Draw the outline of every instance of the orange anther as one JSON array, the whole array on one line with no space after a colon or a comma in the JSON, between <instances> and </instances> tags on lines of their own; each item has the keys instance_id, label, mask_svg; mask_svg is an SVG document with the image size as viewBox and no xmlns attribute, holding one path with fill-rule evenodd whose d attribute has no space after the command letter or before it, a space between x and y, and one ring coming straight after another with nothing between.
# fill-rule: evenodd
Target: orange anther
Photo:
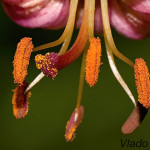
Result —
<instances>
[{"instance_id":1,"label":"orange anther","mask_svg":"<svg viewBox=\"0 0 150 150\"><path fill-rule=\"evenodd\" d=\"M14 69L13 71L14 79L14 83L20 84L20 86L23 82L27 74L27 68L29 64L30 56L33 48L32 39L33 38L29 38L25 37L26 38L20 39L22 40L18 43L16 52L14 58L13 65Z\"/></svg>"},{"instance_id":2,"label":"orange anther","mask_svg":"<svg viewBox=\"0 0 150 150\"><path fill-rule=\"evenodd\" d=\"M99 38L92 37L91 39L90 37L90 46L87 53L86 60L86 80L87 82L91 87L95 85L98 79L99 70L101 58L100 59L101 55L101 42Z\"/></svg>"},{"instance_id":3,"label":"orange anther","mask_svg":"<svg viewBox=\"0 0 150 150\"><path fill-rule=\"evenodd\" d=\"M139 58L135 60L134 70L135 72L135 80L137 88L138 96L138 100L144 107L148 109L150 106L150 87L149 72L145 62L142 58Z\"/></svg>"}]
</instances>

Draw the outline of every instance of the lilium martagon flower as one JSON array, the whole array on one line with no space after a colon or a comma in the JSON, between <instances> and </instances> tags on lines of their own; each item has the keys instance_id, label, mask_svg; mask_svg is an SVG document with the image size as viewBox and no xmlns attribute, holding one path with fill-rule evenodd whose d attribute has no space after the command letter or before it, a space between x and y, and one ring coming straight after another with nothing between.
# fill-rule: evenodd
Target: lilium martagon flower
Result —
<instances>
[{"instance_id":1,"label":"lilium martagon flower","mask_svg":"<svg viewBox=\"0 0 150 150\"><path fill-rule=\"evenodd\" d=\"M21 119L27 114L28 108L28 99L31 94L30 93L31 88L41 80L45 76L53 79L58 75L58 71L66 67L72 63L83 53L79 83L77 102L75 109L67 123L65 137L67 141L71 141L74 139L77 128L81 122L84 114L84 108L81 104L82 94L84 82L84 78L92 88L97 82L100 70L101 61L101 41L99 37L95 38L93 33L95 32L99 35L104 36L106 50L110 67L115 77L127 94L135 107L132 114L122 127L122 131L124 134L128 134L134 131L138 127L145 116L149 107L149 86L144 86L148 94L141 100L144 92L139 83L147 84L148 82L144 82L138 79L137 75L141 76L148 81L149 81L148 71L138 71L141 69L135 69L135 76L139 97L137 103L126 83L121 76L115 64L114 55L128 65L134 68L145 65L141 64L141 58L137 59L140 63L135 63L118 51L113 39L110 24L121 34L128 38L139 40L150 36L150 0L144 0L141 1L137 0L79 0L35 0L2 0L2 3L7 14L13 21L21 26L29 28L57 29L65 27L64 32L58 40L37 47L33 47L32 40L33 39L25 37L18 44L13 63L14 69L13 73L14 77L14 81L17 85L17 87L14 91L13 100L13 106L14 114L17 119ZM31 53L56 46L62 44L59 53L51 52L47 53L44 55L39 54L35 56L36 67L41 70L41 73L28 85L25 79ZM75 42L70 49L68 49L74 29L75 27L79 28L79 32Z\"/></svg>"}]
</instances>

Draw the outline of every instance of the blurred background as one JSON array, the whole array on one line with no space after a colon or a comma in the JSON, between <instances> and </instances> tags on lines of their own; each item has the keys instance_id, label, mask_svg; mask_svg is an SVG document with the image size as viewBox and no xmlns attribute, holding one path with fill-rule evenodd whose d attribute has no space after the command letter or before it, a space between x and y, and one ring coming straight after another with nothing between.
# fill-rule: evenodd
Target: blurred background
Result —
<instances>
[{"instance_id":1,"label":"blurred background","mask_svg":"<svg viewBox=\"0 0 150 150\"><path fill-rule=\"evenodd\" d=\"M20 27L10 20L5 13L1 5L0 6L0 69L1 73L0 82L1 87L0 90L0 150L46 150L50 149L55 150L65 149L66 150L79 150L83 149L90 150L99 150L101 149L110 150L129 149L121 147L121 138L124 142L127 138L131 141L136 141L141 140L149 142L148 147L143 149L150 149L150 138L149 132L150 122L150 116L149 112L140 127L130 135L123 135L121 132L121 128L123 124L133 110L133 105L132 103L113 75L109 66L107 58L103 38L102 41L102 46L103 50L102 55L102 60L103 64L100 69L99 80L95 87L90 88L85 82L82 103L85 108L85 115L82 122L77 131L76 139L70 143L66 142L64 137L66 124L75 108L78 88L79 77L81 62L81 57L75 62L68 67L60 71L57 77L54 81L46 77L31 90L32 94L31 98L29 100L29 110L28 114L24 119L18 120L13 116L11 100L13 94L12 90L16 86L13 82L12 69L13 71L12 63L17 43L24 37L32 37L35 46L56 40L62 34L63 30L52 31L39 29L35 29L33 30ZM134 41L123 37L113 30L114 39L118 48L122 53L133 61L137 58L141 57L144 58L150 69L150 38L140 41ZM133 93L137 100L137 94L135 85L133 68L129 66L115 57L116 64L121 74ZM29 83L41 72L35 68L34 56L39 53L44 54L49 51L58 51L60 47L56 47L45 51L33 53L31 57L30 65L28 69L28 75L26 79ZM79 30L75 30L72 42L73 42Z\"/></svg>"}]
</instances>

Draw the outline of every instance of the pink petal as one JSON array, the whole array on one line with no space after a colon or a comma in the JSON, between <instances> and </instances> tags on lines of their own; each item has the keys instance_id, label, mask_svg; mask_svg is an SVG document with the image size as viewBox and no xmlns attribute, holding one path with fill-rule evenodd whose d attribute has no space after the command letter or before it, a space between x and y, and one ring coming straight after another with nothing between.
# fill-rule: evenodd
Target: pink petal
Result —
<instances>
[{"instance_id":1,"label":"pink petal","mask_svg":"<svg viewBox=\"0 0 150 150\"><path fill-rule=\"evenodd\" d=\"M22 0L24 1L18 0L14 2L14 0L3 0L4 7L8 15L18 24L25 27L32 28L44 28L55 29L63 27L66 23L68 18L69 10L69 0L57 0L53 1L45 0L32 0L32 4L30 0Z\"/></svg>"},{"instance_id":2,"label":"pink petal","mask_svg":"<svg viewBox=\"0 0 150 150\"><path fill-rule=\"evenodd\" d=\"M138 12L150 14L150 0L123 0L121 1L125 3L129 6L133 8L131 9L134 9L136 11L140 11Z\"/></svg>"},{"instance_id":3,"label":"pink petal","mask_svg":"<svg viewBox=\"0 0 150 150\"><path fill-rule=\"evenodd\" d=\"M122 0L123 3L135 12L135 15L141 19L141 20L145 21L150 22L150 0Z\"/></svg>"},{"instance_id":4,"label":"pink petal","mask_svg":"<svg viewBox=\"0 0 150 150\"><path fill-rule=\"evenodd\" d=\"M125 36L129 38L136 39L142 39L150 35L150 24L146 22L144 22L135 16L130 12L127 11L121 7L120 6L116 1L117 0L111 0L110 3L110 12L111 10L110 20L113 27L119 32Z\"/></svg>"}]
</instances>

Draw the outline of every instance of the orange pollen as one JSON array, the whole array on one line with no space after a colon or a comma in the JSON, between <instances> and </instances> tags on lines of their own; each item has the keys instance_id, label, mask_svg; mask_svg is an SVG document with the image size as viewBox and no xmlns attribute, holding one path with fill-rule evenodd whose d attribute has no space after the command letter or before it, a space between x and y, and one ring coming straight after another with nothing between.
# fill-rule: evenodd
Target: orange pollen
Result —
<instances>
[{"instance_id":1,"label":"orange pollen","mask_svg":"<svg viewBox=\"0 0 150 150\"><path fill-rule=\"evenodd\" d=\"M137 88L138 96L138 100L144 107L148 109L150 106L150 87L149 72L145 62L142 58L139 58L135 60L134 70L135 74L135 81Z\"/></svg>"},{"instance_id":2,"label":"orange pollen","mask_svg":"<svg viewBox=\"0 0 150 150\"><path fill-rule=\"evenodd\" d=\"M28 100L31 95L31 92L29 91L25 94L24 95L25 89L26 89L28 85L26 81L25 81L21 84L23 85L17 85L17 87L12 91L14 92L12 100L13 108L13 112L14 116L18 119L20 119L26 116L26 115L28 111L28 102L29 104Z\"/></svg>"},{"instance_id":3,"label":"orange pollen","mask_svg":"<svg viewBox=\"0 0 150 150\"><path fill-rule=\"evenodd\" d=\"M20 84L20 86L23 82L27 74L27 68L29 64L30 56L33 49L32 38L28 38L26 37L22 39L20 39L22 40L18 43L16 52L14 57L13 66L14 68L13 73L14 79L14 83Z\"/></svg>"},{"instance_id":4,"label":"orange pollen","mask_svg":"<svg viewBox=\"0 0 150 150\"><path fill-rule=\"evenodd\" d=\"M45 56L44 56L40 54L39 54L35 56L35 60L37 69L41 69L43 65L44 65L46 61ZM36 62L42 62L40 64Z\"/></svg>"},{"instance_id":5,"label":"orange pollen","mask_svg":"<svg viewBox=\"0 0 150 150\"><path fill-rule=\"evenodd\" d=\"M100 38L96 37L98 38L93 37L91 38L90 39L90 46L87 53L86 60L86 69L85 67L86 73L86 80L87 82L90 86L91 87L95 85L98 79L99 70L101 59L101 51L102 51L101 47L101 43Z\"/></svg>"}]
</instances>

